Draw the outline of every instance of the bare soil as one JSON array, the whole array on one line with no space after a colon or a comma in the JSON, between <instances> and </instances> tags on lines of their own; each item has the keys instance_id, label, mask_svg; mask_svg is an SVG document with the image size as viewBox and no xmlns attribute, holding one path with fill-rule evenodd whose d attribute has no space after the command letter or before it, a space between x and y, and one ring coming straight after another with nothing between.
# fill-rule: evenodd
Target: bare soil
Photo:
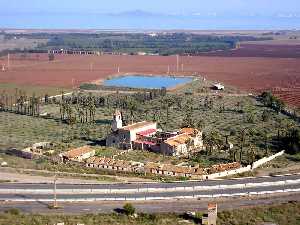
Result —
<instances>
[{"instance_id":1,"label":"bare soil","mask_svg":"<svg viewBox=\"0 0 300 225\"><path fill-rule=\"evenodd\" d=\"M36 85L62 87L68 88L84 83L107 78L117 73L119 67L121 73L159 74L160 75L166 74L170 65L170 71L174 74L189 75L194 74L204 77L209 80L218 81L228 85L235 86L245 91L257 93L266 90L276 89L275 94L287 101L290 105L300 106L299 90L300 82L300 58L240 57L209 57L205 56L189 57L180 57L180 71L177 72L176 63L176 56L115 56L111 55L97 56L92 56L56 55L55 61L49 62L47 54L41 54L39 57L33 56L39 60L25 59L20 59L16 56L11 56L10 69L4 72L0 71L0 83L13 83L21 85ZM7 63L6 57L0 58L0 66ZM300 46L299 48L299 57L300 57ZM298 51L295 50L295 56ZM288 93L285 97L284 93Z\"/></svg>"}]
</instances>

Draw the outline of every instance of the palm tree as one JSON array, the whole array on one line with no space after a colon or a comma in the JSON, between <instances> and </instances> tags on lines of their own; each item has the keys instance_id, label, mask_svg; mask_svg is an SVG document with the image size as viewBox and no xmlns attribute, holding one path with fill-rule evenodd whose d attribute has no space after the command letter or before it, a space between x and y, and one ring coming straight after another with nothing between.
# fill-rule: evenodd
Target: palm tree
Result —
<instances>
[{"instance_id":1,"label":"palm tree","mask_svg":"<svg viewBox=\"0 0 300 225\"><path fill-rule=\"evenodd\" d=\"M237 149L233 148L229 150L229 158L232 162L236 162L237 161L236 158L236 154L238 153Z\"/></svg>"},{"instance_id":2,"label":"palm tree","mask_svg":"<svg viewBox=\"0 0 300 225\"><path fill-rule=\"evenodd\" d=\"M136 112L137 108L137 103L134 99L130 99L127 106L130 111L131 123L133 123L134 113L135 110Z\"/></svg>"},{"instance_id":3,"label":"palm tree","mask_svg":"<svg viewBox=\"0 0 300 225\"><path fill-rule=\"evenodd\" d=\"M84 115L85 117L84 109L81 104L77 103L79 104L76 104L75 108L78 116L78 118L80 121L80 123L84 123Z\"/></svg>"},{"instance_id":4,"label":"palm tree","mask_svg":"<svg viewBox=\"0 0 300 225\"><path fill-rule=\"evenodd\" d=\"M240 155L239 159L241 163L242 161L242 159L243 149L245 145L247 132L246 134L246 128L242 130L240 136L241 134L240 139Z\"/></svg>"},{"instance_id":5,"label":"palm tree","mask_svg":"<svg viewBox=\"0 0 300 225\"><path fill-rule=\"evenodd\" d=\"M203 136L203 140L206 146L209 146L209 151L206 151L208 152L206 153L211 155L214 148L216 148L220 149L220 145L222 144L222 141L218 132L214 131L209 134L204 134Z\"/></svg>"},{"instance_id":6,"label":"palm tree","mask_svg":"<svg viewBox=\"0 0 300 225\"><path fill-rule=\"evenodd\" d=\"M196 125L196 128L201 131L202 130L205 128L205 121L203 119L199 119Z\"/></svg>"},{"instance_id":7,"label":"palm tree","mask_svg":"<svg viewBox=\"0 0 300 225\"><path fill-rule=\"evenodd\" d=\"M247 153L248 153L248 164L251 165L254 163L256 155L256 152L253 146L254 145L250 145L249 149Z\"/></svg>"},{"instance_id":8,"label":"palm tree","mask_svg":"<svg viewBox=\"0 0 300 225\"><path fill-rule=\"evenodd\" d=\"M268 154L268 141L270 137L270 135L265 129L263 136L264 141L265 153L266 157Z\"/></svg>"}]
</instances>

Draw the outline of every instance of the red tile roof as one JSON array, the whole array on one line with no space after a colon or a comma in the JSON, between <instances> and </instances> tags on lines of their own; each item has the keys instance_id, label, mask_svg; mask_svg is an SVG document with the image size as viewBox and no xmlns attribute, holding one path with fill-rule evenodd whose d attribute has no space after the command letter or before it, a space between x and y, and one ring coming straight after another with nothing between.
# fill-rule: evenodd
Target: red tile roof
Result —
<instances>
[{"instance_id":1,"label":"red tile roof","mask_svg":"<svg viewBox=\"0 0 300 225\"><path fill-rule=\"evenodd\" d=\"M73 149L67 152L63 153L64 156L70 158L75 158L90 152L95 151L88 146L84 146L82 147L78 147L80 148Z\"/></svg>"},{"instance_id":2,"label":"red tile roof","mask_svg":"<svg viewBox=\"0 0 300 225\"><path fill-rule=\"evenodd\" d=\"M193 135L199 132L197 129L191 128L182 128L180 131L181 134L184 134Z\"/></svg>"}]
</instances>

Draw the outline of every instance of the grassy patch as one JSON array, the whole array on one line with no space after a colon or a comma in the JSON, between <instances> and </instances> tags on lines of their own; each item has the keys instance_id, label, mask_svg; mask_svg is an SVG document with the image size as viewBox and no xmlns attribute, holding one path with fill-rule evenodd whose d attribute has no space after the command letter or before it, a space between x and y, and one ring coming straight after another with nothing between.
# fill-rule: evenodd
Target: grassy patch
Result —
<instances>
[{"instance_id":1,"label":"grassy patch","mask_svg":"<svg viewBox=\"0 0 300 225\"><path fill-rule=\"evenodd\" d=\"M248 209L244 209L229 211L224 211L218 214L218 224L235 225L256 225L265 222L272 222L276 224L283 225L289 224L290 225L295 225L299 224L300 220L300 203L285 203L287 204L273 205L274 206L257 207Z\"/></svg>"},{"instance_id":2,"label":"grassy patch","mask_svg":"<svg viewBox=\"0 0 300 225\"><path fill-rule=\"evenodd\" d=\"M110 157L110 158L119 153L122 150L112 148L100 147L96 147L96 153L95 155L99 157Z\"/></svg>"},{"instance_id":3,"label":"grassy patch","mask_svg":"<svg viewBox=\"0 0 300 225\"><path fill-rule=\"evenodd\" d=\"M0 225L7 225L32 224L36 225L55 224L59 222L63 222L67 225L72 225L82 223L86 225L107 224L115 225L119 224L126 225L165 225L170 224L174 225L185 224L195 224L195 222L200 220L193 220L191 217L189 220L185 220L183 216L175 213L163 214L149 214L139 213L137 218L116 213L110 214L97 214L75 215L54 215L23 214L17 209L9 209L0 214ZM218 218L217 225L256 225L265 222L272 222L279 225L298 225L300 220L300 202L290 202L290 203L241 209L237 210L227 210L218 213ZM204 212L197 212L196 217L200 219Z\"/></svg>"},{"instance_id":4,"label":"grassy patch","mask_svg":"<svg viewBox=\"0 0 300 225\"><path fill-rule=\"evenodd\" d=\"M25 91L27 95L31 96L33 93L37 96L45 97L43 96L46 94L48 94L50 96L61 94L62 91L66 92L70 91L70 90L63 88L54 87L46 86L25 85L21 85L10 83L0 83L0 88L1 92L5 91L4 92L10 95L14 95L16 93L16 89L20 90Z\"/></svg>"},{"instance_id":5,"label":"grassy patch","mask_svg":"<svg viewBox=\"0 0 300 225\"><path fill-rule=\"evenodd\" d=\"M9 180L2 180L1 178L0 183L7 183L12 181Z\"/></svg>"}]
</instances>

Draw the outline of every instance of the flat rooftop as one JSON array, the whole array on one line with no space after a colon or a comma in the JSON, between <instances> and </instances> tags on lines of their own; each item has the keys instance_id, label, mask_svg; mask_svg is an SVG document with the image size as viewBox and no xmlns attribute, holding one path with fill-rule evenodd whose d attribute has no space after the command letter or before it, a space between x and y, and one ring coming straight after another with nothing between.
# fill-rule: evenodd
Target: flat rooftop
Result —
<instances>
[{"instance_id":1,"label":"flat rooftop","mask_svg":"<svg viewBox=\"0 0 300 225\"><path fill-rule=\"evenodd\" d=\"M129 130L133 130L137 129L151 125L157 124L155 122L143 121L141 122L136 123L126 126L125 126L120 129L131 131Z\"/></svg>"}]
</instances>

